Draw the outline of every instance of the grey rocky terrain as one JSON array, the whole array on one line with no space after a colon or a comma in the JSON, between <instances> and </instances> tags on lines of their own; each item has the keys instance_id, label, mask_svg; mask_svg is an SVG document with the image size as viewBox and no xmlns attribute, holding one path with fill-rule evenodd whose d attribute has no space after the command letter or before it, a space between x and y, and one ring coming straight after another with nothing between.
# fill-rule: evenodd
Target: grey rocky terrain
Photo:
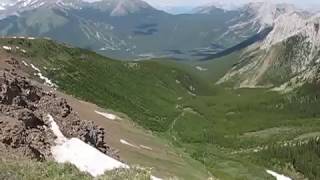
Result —
<instances>
[{"instance_id":1,"label":"grey rocky terrain","mask_svg":"<svg viewBox=\"0 0 320 180\"><path fill-rule=\"evenodd\" d=\"M105 142L105 133L104 129L89 121L82 121L66 100L58 96L51 91L47 91L36 83L20 74L16 69L19 65L18 61L12 59L6 62L13 68L0 70L0 153L11 154L18 156L39 160L47 160L51 159L51 148L54 144L56 138L50 128L50 124L47 118L50 114L59 126L63 134L69 138L75 137L95 147L100 151L115 158L119 159L118 155Z\"/></svg>"}]
</instances>

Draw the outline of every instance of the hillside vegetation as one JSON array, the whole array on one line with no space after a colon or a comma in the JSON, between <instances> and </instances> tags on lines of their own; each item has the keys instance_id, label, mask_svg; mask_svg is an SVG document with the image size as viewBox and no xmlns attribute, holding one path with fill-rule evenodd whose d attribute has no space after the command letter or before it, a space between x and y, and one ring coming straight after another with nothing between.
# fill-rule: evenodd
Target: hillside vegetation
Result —
<instances>
[{"instance_id":1,"label":"hillside vegetation","mask_svg":"<svg viewBox=\"0 0 320 180\"><path fill-rule=\"evenodd\" d=\"M82 49L72 48L57 44L51 41L46 40L4 39L0 44L13 47L17 46L25 49L26 53L16 50L27 62L32 63L40 69L48 78L53 80L61 89L82 99L96 103L98 105L126 113L145 128L157 131L165 131L170 125L172 119L178 115L180 111L175 108L179 98L185 96L190 96L190 93L201 94L209 93L208 87L198 79L194 77L174 66L168 66L154 62L147 61L139 62L121 62L106 58L95 53Z\"/></svg>"},{"instance_id":2,"label":"hillside vegetation","mask_svg":"<svg viewBox=\"0 0 320 180\"><path fill-rule=\"evenodd\" d=\"M282 94L265 89L233 89L226 86L215 86L211 78L218 79L234 64L237 53L229 55L214 63L204 62L197 64L209 69L205 72L198 72L190 67L180 65L176 62L167 63L156 61L124 62L115 61L86 50L72 48L46 40L6 39L1 39L0 45L24 48L26 53L13 49L9 53L23 58L27 63L32 63L40 69L44 75L53 80L63 91L85 100L93 102L103 107L126 113L133 121L165 138L170 139L175 146L183 149L195 159L203 163L214 176L223 179L269 179L273 178L264 171L268 168L282 172L283 168L267 163L268 160L258 153L274 144L282 144L289 141L295 141L299 137L313 138L320 130L319 112L317 108L320 104L314 87L305 86L298 90L287 94ZM305 169L297 167L295 170L311 178ZM271 153L269 155L277 159L278 157Z\"/></svg>"},{"instance_id":3,"label":"hillside vegetation","mask_svg":"<svg viewBox=\"0 0 320 180\"><path fill-rule=\"evenodd\" d=\"M90 180L93 178L88 174L80 172L77 168L71 165L67 164L59 164L52 162L40 162L26 161L6 160L2 159L0 162L0 179L15 180L15 179L28 180L48 180L57 179L80 180ZM135 168L130 169L121 169L108 172L104 175L95 179L102 180L117 180L121 179L136 180L150 180L150 173L147 169Z\"/></svg>"}]
</instances>

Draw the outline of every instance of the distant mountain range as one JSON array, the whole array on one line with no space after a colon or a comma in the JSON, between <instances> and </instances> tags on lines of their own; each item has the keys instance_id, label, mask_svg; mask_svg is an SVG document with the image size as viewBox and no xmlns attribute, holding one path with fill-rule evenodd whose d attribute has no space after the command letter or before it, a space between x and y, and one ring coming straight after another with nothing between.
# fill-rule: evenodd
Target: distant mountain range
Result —
<instances>
[{"instance_id":1,"label":"distant mountain range","mask_svg":"<svg viewBox=\"0 0 320 180\"><path fill-rule=\"evenodd\" d=\"M147 3L140 0L106 0L90 3L79 0L11 0L0 3L0 35L5 36L25 36L48 37L63 42L69 43L76 46L93 50L101 54L120 59L145 59L159 57L169 57L181 59L201 59L225 50L251 38L256 35L264 29L273 26L273 21L280 15L295 9L292 5L284 4L256 3L248 4L242 7L230 10L219 8L213 5L198 8L191 14L173 15L163 11L157 10Z\"/></svg>"}]
</instances>

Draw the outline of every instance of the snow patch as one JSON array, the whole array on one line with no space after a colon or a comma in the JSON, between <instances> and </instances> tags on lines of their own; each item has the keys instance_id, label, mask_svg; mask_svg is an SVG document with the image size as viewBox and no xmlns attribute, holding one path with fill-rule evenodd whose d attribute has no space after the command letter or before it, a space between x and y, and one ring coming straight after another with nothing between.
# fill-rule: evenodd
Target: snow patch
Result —
<instances>
[{"instance_id":1,"label":"snow patch","mask_svg":"<svg viewBox=\"0 0 320 180\"><path fill-rule=\"evenodd\" d=\"M3 49L11 51L9 50L12 50L12 48L8 46L2 46Z\"/></svg>"},{"instance_id":2,"label":"snow patch","mask_svg":"<svg viewBox=\"0 0 320 180\"><path fill-rule=\"evenodd\" d=\"M31 66L35 71L40 72L41 72L39 68L38 68L32 64L31 65Z\"/></svg>"},{"instance_id":3,"label":"snow patch","mask_svg":"<svg viewBox=\"0 0 320 180\"><path fill-rule=\"evenodd\" d=\"M30 66L24 61L21 62L26 66Z\"/></svg>"},{"instance_id":4,"label":"snow patch","mask_svg":"<svg viewBox=\"0 0 320 180\"><path fill-rule=\"evenodd\" d=\"M102 175L107 171L120 168L130 168L121 162L110 157L102 153L93 147L76 138L68 139L63 135L58 126L51 115L47 115L53 132L57 137L55 142L56 146L52 147L51 151L54 158L58 163L70 163L74 165L81 171L90 173L94 177Z\"/></svg>"},{"instance_id":5,"label":"snow patch","mask_svg":"<svg viewBox=\"0 0 320 180\"><path fill-rule=\"evenodd\" d=\"M56 144L61 144L65 142L66 142L67 139L60 130L58 125L57 124L54 120L54 119L50 114L48 115L47 116L47 117L51 127L51 131L52 130L54 134L57 138L55 141Z\"/></svg>"},{"instance_id":6,"label":"snow patch","mask_svg":"<svg viewBox=\"0 0 320 180\"><path fill-rule=\"evenodd\" d=\"M39 72L40 73L36 73L40 79L44 80L45 84L51 87L56 87L56 86L51 80L44 76Z\"/></svg>"},{"instance_id":7,"label":"snow patch","mask_svg":"<svg viewBox=\"0 0 320 180\"><path fill-rule=\"evenodd\" d=\"M150 147L142 145L140 145L138 146L144 149L146 149L151 151L154 150Z\"/></svg>"},{"instance_id":8,"label":"snow patch","mask_svg":"<svg viewBox=\"0 0 320 180\"><path fill-rule=\"evenodd\" d=\"M107 171L122 168L129 168L129 166L121 162L106 155L99 151L95 148L87 144L79 139L75 138L68 139L63 135L53 117L49 113L47 116L51 129L57 138L55 141L56 145L51 148L51 152L53 156L55 161L59 163L70 163L76 166L80 171L87 172L95 177L102 175ZM161 180L163 179L153 176L149 177L153 180Z\"/></svg>"},{"instance_id":9,"label":"snow patch","mask_svg":"<svg viewBox=\"0 0 320 180\"><path fill-rule=\"evenodd\" d=\"M209 69L205 68L204 68L200 66L196 66L195 68L200 71L207 71Z\"/></svg>"},{"instance_id":10,"label":"snow patch","mask_svg":"<svg viewBox=\"0 0 320 180\"><path fill-rule=\"evenodd\" d=\"M163 179L153 176L149 177L152 179L150 180L161 180Z\"/></svg>"},{"instance_id":11,"label":"snow patch","mask_svg":"<svg viewBox=\"0 0 320 180\"><path fill-rule=\"evenodd\" d=\"M189 91L188 90L188 94L192 96L196 96L196 94Z\"/></svg>"},{"instance_id":12,"label":"snow patch","mask_svg":"<svg viewBox=\"0 0 320 180\"><path fill-rule=\"evenodd\" d=\"M286 176L282 175L270 170L266 170L267 173L273 176L278 180L292 180L292 179Z\"/></svg>"},{"instance_id":13,"label":"snow patch","mask_svg":"<svg viewBox=\"0 0 320 180\"><path fill-rule=\"evenodd\" d=\"M139 148L145 149L150 151L154 150L152 148L144 145L141 145L137 146L131 143L130 143L127 141L123 139L120 139L120 143L134 148L141 149Z\"/></svg>"},{"instance_id":14,"label":"snow patch","mask_svg":"<svg viewBox=\"0 0 320 180\"><path fill-rule=\"evenodd\" d=\"M65 143L56 146L52 148L52 153L56 161L60 163L66 163L68 162L76 166L80 171L89 172L92 176L96 177L97 176L102 175L107 171L120 168L129 168L128 166L102 153L93 147L76 138L68 139Z\"/></svg>"},{"instance_id":15,"label":"snow patch","mask_svg":"<svg viewBox=\"0 0 320 180\"><path fill-rule=\"evenodd\" d=\"M191 85L190 84L189 89L190 91L194 92L196 89Z\"/></svg>"},{"instance_id":16,"label":"snow patch","mask_svg":"<svg viewBox=\"0 0 320 180\"><path fill-rule=\"evenodd\" d=\"M110 113L106 113L97 111L95 111L95 113L105 117L106 118L111 120L115 120L119 119L120 121L121 118L115 115Z\"/></svg>"},{"instance_id":17,"label":"snow patch","mask_svg":"<svg viewBox=\"0 0 320 180\"><path fill-rule=\"evenodd\" d=\"M38 72L34 74L40 78L40 79L44 80L44 84L48 85L49 86L54 88L58 86L51 81L51 80L46 77L42 75L41 70L32 64L30 64L32 68L36 71Z\"/></svg>"},{"instance_id":18,"label":"snow patch","mask_svg":"<svg viewBox=\"0 0 320 180\"><path fill-rule=\"evenodd\" d=\"M120 143L126 145L136 148L140 149L139 148L139 147L130 143L127 141L123 139L122 140L121 138Z\"/></svg>"}]
</instances>

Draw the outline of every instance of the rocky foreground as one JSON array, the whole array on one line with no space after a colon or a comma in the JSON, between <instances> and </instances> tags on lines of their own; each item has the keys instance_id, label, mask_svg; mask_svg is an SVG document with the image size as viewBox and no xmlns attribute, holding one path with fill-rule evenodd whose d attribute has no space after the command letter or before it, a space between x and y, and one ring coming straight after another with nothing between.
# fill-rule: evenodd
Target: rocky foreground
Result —
<instances>
[{"instance_id":1,"label":"rocky foreground","mask_svg":"<svg viewBox=\"0 0 320 180\"><path fill-rule=\"evenodd\" d=\"M72 109L68 104L65 99L58 97L52 92L47 91L35 82L20 74L14 67L18 67L18 62L13 59L8 62L13 68L0 70L0 153L1 157L8 155L9 156L13 155L18 158L24 158L40 160L48 160L52 159L51 148L54 146L56 138L50 127L50 123L47 117L51 114L64 136L68 138L78 138L88 144L96 148L103 153L115 158L119 159L118 155L105 143L104 136L104 129L99 127L92 122L80 120L79 116Z\"/></svg>"}]
</instances>

